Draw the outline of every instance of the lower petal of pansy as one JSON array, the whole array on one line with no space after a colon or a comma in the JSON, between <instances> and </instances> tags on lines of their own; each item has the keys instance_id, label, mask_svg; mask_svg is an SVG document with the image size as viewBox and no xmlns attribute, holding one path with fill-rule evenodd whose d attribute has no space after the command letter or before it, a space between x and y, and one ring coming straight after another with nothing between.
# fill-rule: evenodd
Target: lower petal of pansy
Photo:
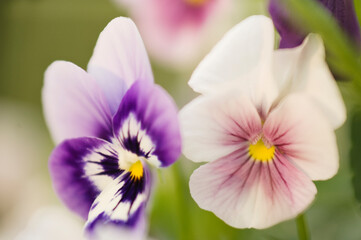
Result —
<instances>
[{"instance_id":1,"label":"lower petal of pansy","mask_svg":"<svg viewBox=\"0 0 361 240\"><path fill-rule=\"evenodd\" d=\"M191 195L201 208L211 211L228 224L237 228L266 228L285 220L290 219L294 217L305 209L312 201L316 192L316 188L310 179L276 150L273 160L267 161L254 160L250 157L248 148L238 150L223 158L206 164L195 170L190 179L190 187Z\"/></svg>"},{"instance_id":2,"label":"lower petal of pansy","mask_svg":"<svg viewBox=\"0 0 361 240\"><path fill-rule=\"evenodd\" d=\"M146 213L142 213L138 218L136 225L130 228L126 226L120 226L116 224L111 223L105 224L97 224L93 231L89 232L86 232L86 238L90 240L104 240L119 239L119 238L127 240L143 240L147 239L147 228Z\"/></svg>"},{"instance_id":3,"label":"lower petal of pansy","mask_svg":"<svg viewBox=\"0 0 361 240\"><path fill-rule=\"evenodd\" d=\"M229 91L225 94L219 94L211 96L200 96L183 108L180 113L180 119L184 146L183 151L186 157L196 162L208 161L212 161L225 156L239 148L243 144L256 140L261 132L262 126L261 119L255 107L249 98L240 95L239 91Z\"/></svg>"},{"instance_id":4,"label":"lower petal of pansy","mask_svg":"<svg viewBox=\"0 0 361 240\"><path fill-rule=\"evenodd\" d=\"M64 141L59 146L55 148L50 157L49 162L50 172L54 187L56 192L65 205L85 219L87 218L90 207L101 191L124 171L119 168L118 157L118 153L110 143L100 139L92 138L78 138Z\"/></svg>"},{"instance_id":5,"label":"lower petal of pansy","mask_svg":"<svg viewBox=\"0 0 361 240\"><path fill-rule=\"evenodd\" d=\"M136 227L139 219L143 216L145 208L146 202L149 196L149 192L151 184L149 171L142 166L142 174L136 176L132 170L123 172L120 176L110 183L107 187L98 197L94 202L89 213L88 219L86 226L88 233L92 233L99 224L113 224L121 226Z\"/></svg>"},{"instance_id":6,"label":"lower petal of pansy","mask_svg":"<svg viewBox=\"0 0 361 240\"><path fill-rule=\"evenodd\" d=\"M176 161L180 154L181 150L181 142L178 119L177 110L176 106L171 97L162 89L158 86L144 81L136 81L126 93L113 120L114 134L118 139L123 148L141 157L144 157L150 163L158 167L164 167L169 165Z\"/></svg>"}]
</instances>

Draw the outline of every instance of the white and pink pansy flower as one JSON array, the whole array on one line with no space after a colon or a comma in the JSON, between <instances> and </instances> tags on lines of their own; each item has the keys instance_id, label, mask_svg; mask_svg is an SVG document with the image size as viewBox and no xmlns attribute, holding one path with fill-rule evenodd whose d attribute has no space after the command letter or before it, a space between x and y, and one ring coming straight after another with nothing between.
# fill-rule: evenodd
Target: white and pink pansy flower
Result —
<instances>
[{"instance_id":1,"label":"white and pink pansy flower","mask_svg":"<svg viewBox=\"0 0 361 240\"><path fill-rule=\"evenodd\" d=\"M291 219L306 209L313 200L317 191L312 180L326 180L335 175L338 169L338 152L334 129L342 125L346 117L344 104L336 83L325 62L325 55L322 41L317 35L310 35L301 46L293 49L274 50L274 28L271 20L263 16L252 16L243 21L230 30L197 67L189 82L190 87L201 95L184 107L180 113L181 128L183 136L183 154L194 162L208 162L194 171L189 182L192 197L202 209L211 211L228 224L237 228L266 228L285 220Z\"/></svg>"},{"instance_id":2,"label":"white and pink pansy flower","mask_svg":"<svg viewBox=\"0 0 361 240\"><path fill-rule=\"evenodd\" d=\"M87 72L70 62L56 61L46 71L43 92L44 114L51 133L58 146L53 150L49 160L50 173L55 191L66 206L86 220L86 228L91 237L98 233L97 229L104 224L109 224L132 230L137 228L141 234L146 228L144 216L146 204L149 197L152 179L149 164L158 167L166 167L175 162L181 153L181 143L177 112L177 108L171 97L160 87L154 84L151 67L142 40L135 25L129 18L120 18L113 19L100 35L92 57L89 63Z\"/></svg>"}]
</instances>

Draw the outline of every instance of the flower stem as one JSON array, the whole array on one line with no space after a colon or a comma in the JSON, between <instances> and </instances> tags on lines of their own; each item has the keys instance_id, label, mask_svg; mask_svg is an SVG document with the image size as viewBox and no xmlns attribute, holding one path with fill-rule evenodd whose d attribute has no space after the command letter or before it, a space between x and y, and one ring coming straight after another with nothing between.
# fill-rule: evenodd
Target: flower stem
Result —
<instances>
[{"instance_id":1,"label":"flower stem","mask_svg":"<svg viewBox=\"0 0 361 240\"><path fill-rule=\"evenodd\" d=\"M299 240L311 240L308 228L306 222L304 214L301 214L297 216L296 220L297 228L298 232Z\"/></svg>"},{"instance_id":2,"label":"flower stem","mask_svg":"<svg viewBox=\"0 0 361 240\"><path fill-rule=\"evenodd\" d=\"M175 186L177 197L177 206L180 219L180 221L178 225L179 229L179 239L193 239L193 235L191 231L191 227L189 224L189 220L190 218L188 210L189 208L186 197L189 193L187 187L184 186L186 181L182 173L180 162L176 162L172 167L174 178Z\"/></svg>"}]
</instances>

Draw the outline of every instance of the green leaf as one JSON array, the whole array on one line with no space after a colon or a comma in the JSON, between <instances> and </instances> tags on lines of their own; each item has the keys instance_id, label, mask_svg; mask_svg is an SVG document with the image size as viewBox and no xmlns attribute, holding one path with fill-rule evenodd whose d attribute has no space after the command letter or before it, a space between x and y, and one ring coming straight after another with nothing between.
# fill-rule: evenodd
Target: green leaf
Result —
<instances>
[{"instance_id":1,"label":"green leaf","mask_svg":"<svg viewBox=\"0 0 361 240\"><path fill-rule=\"evenodd\" d=\"M361 1L359 0L354 0L354 4L356 13L358 18L358 20L361 26Z\"/></svg>"},{"instance_id":2,"label":"green leaf","mask_svg":"<svg viewBox=\"0 0 361 240\"><path fill-rule=\"evenodd\" d=\"M350 153L351 166L351 170L353 173L352 182L354 190L355 196L359 203L361 203L361 109L353 114L351 122L351 137L352 143Z\"/></svg>"}]
</instances>

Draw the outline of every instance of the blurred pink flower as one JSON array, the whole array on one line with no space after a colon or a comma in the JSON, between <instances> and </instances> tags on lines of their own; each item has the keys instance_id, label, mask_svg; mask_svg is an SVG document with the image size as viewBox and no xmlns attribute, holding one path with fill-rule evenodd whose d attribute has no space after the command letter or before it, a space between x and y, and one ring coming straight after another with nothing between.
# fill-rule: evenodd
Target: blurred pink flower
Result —
<instances>
[{"instance_id":1,"label":"blurred pink flower","mask_svg":"<svg viewBox=\"0 0 361 240\"><path fill-rule=\"evenodd\" d=\"M147 48L151 55L160 61L168 64L180 66L187 65L194 63L202 50L206 50L205 43L216 36L220 36L221 33L217 34L218 29L222 27L230 16L230 12L232 4L230 0L149 0L145 1L136 0L132 1L126 1L130 11L130 14L137 24L143 37Z\"/></svg>"}]
</instances>

